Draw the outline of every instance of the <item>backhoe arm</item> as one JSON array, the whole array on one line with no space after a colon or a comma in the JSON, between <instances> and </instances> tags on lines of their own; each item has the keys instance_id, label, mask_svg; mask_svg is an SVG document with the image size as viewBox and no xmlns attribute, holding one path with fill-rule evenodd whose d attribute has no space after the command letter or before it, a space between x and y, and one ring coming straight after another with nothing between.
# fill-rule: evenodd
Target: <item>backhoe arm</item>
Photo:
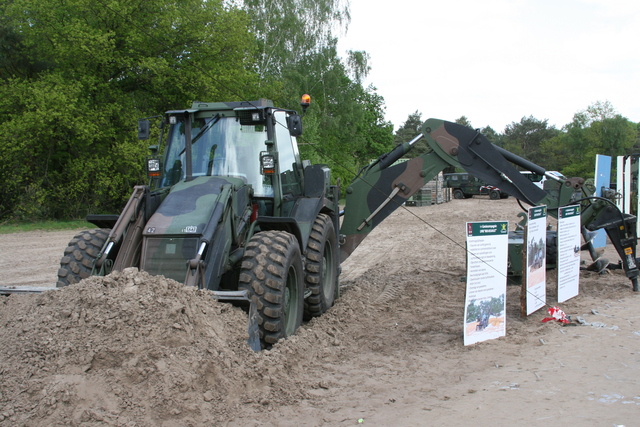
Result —
<instances>
[{"instance_id":1,"label":"backhoe arm","mask_svg":"<svg viewBox=\"0 0 640 427\"><path fill-rule=\"evenodd\" d=\"M460 168L529 205L546 205L551 215L557 215L557 208L569 204L577 191L581 190L584 183L582 178L563 179L547 174L543 168L492 144L483 134L468 127L437 119L429 119L422 125L422 134L411 141L400 145L362 169L346 190L346 201L341 229L341 261L345 260L372 230L442 170L449 166ZM626 274L637 289L638 270L635 264L635 241L629 238L629 230L635 231L635 217L628 215L613 216L614 224L611 220L611 209L600 202L587 200L583 204L587 229L605 228L623 260ZM557 182L552 191L545 191L537 186L518 170L516 166L543 175ZM417 141L424 137L430 150L405 162L396 162L412 149ZM624 228L625 232L622 237L615 237L611 230ZM600 225L598 221L604 214L609 219ZM620 223L614 219L620 218Z\"/></svg>"},{"instance_id":2,"label":"backhoe arm","mask_svg":"<svg viewBox=\"0 0 640 427\"><path fill-rule=\"evenodd\" d=\"M583 180L579 179L565 181L556 194L550 194L538 187L516 169L515 165L544 174L544 169L507 151L495 146L481 133L468 127L436 119L429 119L422 126L423 133L411 141L398 146L363 169L346 189L346 206L340 234L344 236L341 248L341 259L346 259L362 241L369 232L447 166L460 168L511 195L531 205L546 204L551 209L566 204L575 190L581 187ZM413 148L416 142L424 137L430 150L405 162L395 163Z\"/></svg>"}]
</instances>

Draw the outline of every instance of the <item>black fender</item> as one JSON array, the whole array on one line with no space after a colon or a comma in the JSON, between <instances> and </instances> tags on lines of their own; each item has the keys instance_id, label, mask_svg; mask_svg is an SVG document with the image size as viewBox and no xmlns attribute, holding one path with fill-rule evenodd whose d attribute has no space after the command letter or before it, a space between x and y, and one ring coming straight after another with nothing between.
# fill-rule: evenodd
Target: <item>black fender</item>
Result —
<instances>
[{"instance_id":1,"label":"black fender","mask_svg":"<svg viewBox=\"0 0 640 427\"><path fill-rule=\"evenodd\" d=\"M289 217L273 217L261 216L257 218L256 225L261 231L274 230L279 230L288 232L294 235L298 241L301 251L305 252L313 224L318 215L327 204L327 200L323 197L312 198L304 197L297 199ZM333 213L327 212L331 215Z\"/></svg>"},{"instance_id":2,"label":"black fender","mask_svg":"<svg viewBox=\"0 0 640 427\"><path fill-rule=\"evenodd\" d=\"M302 232L295 218L291 217L269 217L266 216L262 217L258 217L255 225L262 231L271 231L275 230L284 231L294 235L300 246L302 252L304 249L303 242L307 242L302 237Z\"/></svg>"},{"instance_id":3,"label":"black fender","mask_svg":"<svg viewBox=\"0 0 640 427\"><path fill-rule=\"evenodd\" d=\"M85 217L86 222L93 224L100 228L106 228L113 229L120 215L100 214L90 214Z\"/></svg>"}]
</instances>

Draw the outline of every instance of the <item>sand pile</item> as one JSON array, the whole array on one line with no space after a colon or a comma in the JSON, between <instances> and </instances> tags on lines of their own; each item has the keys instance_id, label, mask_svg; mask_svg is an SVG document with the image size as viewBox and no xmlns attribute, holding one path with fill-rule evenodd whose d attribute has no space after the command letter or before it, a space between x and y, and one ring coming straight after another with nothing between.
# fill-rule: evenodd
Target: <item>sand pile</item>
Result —
<instances>
[{"instance_id":1,"label":"sand pile","mask_svg":"<svg viewBox=\"0 0 640 427\"><path fill-rule=\"evenodd\" d=\"M247 316L237 307L215 301L209 292L186 287L163 277L153 277L136 269L128 269L105 277L92 277L77 285L41 294L13 296L0 299L0 425L201 425L229 419L235 405L250 403L268 404L272 402L284 403L297 398L286 375L286 363L279 348L258 354L251 351L246 342Z\"/></svg>"}]
</instances>

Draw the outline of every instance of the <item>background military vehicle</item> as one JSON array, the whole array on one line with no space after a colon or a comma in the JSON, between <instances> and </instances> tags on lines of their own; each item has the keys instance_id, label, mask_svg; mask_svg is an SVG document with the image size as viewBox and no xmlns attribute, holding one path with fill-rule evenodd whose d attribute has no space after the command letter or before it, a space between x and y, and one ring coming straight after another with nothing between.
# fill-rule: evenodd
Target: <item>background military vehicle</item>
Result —
<instances>
[{"instance_id":1,"label":"background military vehicle","mask_svg":"<svg viewBox=\"0 0 640 427\"><path fill-rule=\"evenodd\" d=\"M449 173L443 175L444 179L444 186L452 189L452 194L455 199L463 199L472 197L475 195L488 195L491 200L498 200L504 198L508 198L508 194L503 192L497 187L490 185L479 179L467 173Z\"/></svg>"}]
</instances>

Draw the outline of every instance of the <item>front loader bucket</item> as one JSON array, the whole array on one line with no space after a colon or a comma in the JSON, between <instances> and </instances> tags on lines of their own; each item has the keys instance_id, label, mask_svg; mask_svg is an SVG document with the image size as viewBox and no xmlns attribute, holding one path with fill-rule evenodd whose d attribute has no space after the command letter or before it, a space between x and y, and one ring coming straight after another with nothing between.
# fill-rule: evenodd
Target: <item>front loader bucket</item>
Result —
<instances>
[{"instance_id":1,"label":"front loader bucket","mask_svg":"<svg viewBox=\"0 0 640 427\"><path fill-rule=\"evenodd\" d=\"M239 291L212 291L214 299L221 301L245 301L249 303L249 314L247 330L249 335L248 340L249 345L253 351L259 351L262 349L260 340L258 320L258 314L256 305L249 296L249 291L245 290Z\"/></svg>"}]
</instances>

